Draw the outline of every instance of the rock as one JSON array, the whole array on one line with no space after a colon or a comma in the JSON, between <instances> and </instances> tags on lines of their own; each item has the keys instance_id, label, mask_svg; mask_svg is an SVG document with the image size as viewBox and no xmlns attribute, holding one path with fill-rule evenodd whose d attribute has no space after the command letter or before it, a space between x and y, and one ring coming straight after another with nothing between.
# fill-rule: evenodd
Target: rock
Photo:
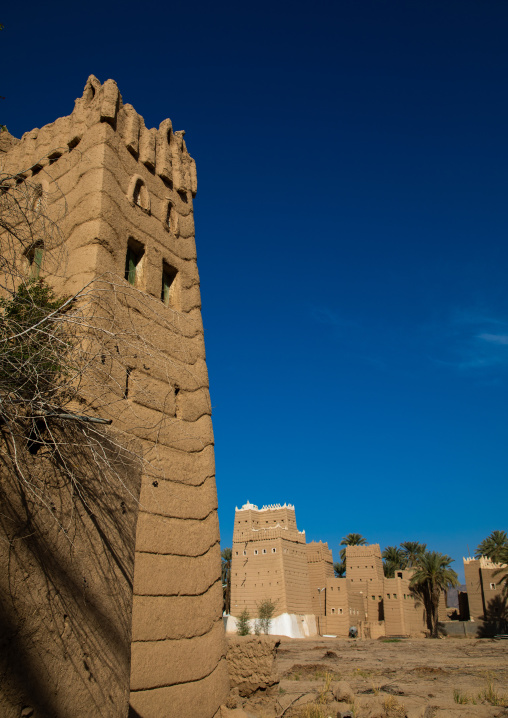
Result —
<instances>
[{"instance_id":1,"label":"rock","mask_svg":"<svg viewBox=\"0 0 508 718\"><path fill-rule=\"evenodd\" d=\"M337 718L347 718L351 713L350 704L341 702L339 703L334 701L326 706L327 714Z\"/></svg>"},{"instance_id":2,"label":"rock","mask_svg":"<svg viewBox=\"0 0 508 718\"><path fill-rule=\"evenodd\" d=\"M363 712L360 714L366 718L385 718L386 714L383 704L383 700L380 696L376 696L365 701L363 705Z\"/></svg>"},{"instance_id":3,"label":"rock","mask_svg":"<svg viewBox=\"0 0 508 718\"><path fill-rule=\"evenodd\" d=\"M334 696L337 701L351 703L354 701L354 694L352 689L350 685L345 681L341 681L333 685L332 691Z\"/></svg>"},{"instance_id":4,"label":"rock","mask_svg":"<svg viewBox=\"0 0 508 718\"><path fill-rule=\"evenodd\" d=\"M434 712L431 705L425 705L427 706L414 707L407 710L406 714L406 718L432 718Z\"/></svg>"},{"instance_id":5,"label":"rock","mask_svg":"<svg viewBox=\"0 0 508 718\"><path fill-rule=\"evenodd\" d=\"M22 709L21 714L21 718L29 718L34 715L34 708L30 706L27 706Z\"/></svg>"},{"instance_id":6,"label":"rock","mask_svg":"<svg viewBox=\"0 0 508 718\"><path fill-rule=\"evenodd\" d=\"M231 688L237 688L240 696L247 697L258 690L264 690L278 683L278 677L275 673L275 656L280 640L269 636L233 636L228 638L227 662Z\"/></svg>"}]
</instances>

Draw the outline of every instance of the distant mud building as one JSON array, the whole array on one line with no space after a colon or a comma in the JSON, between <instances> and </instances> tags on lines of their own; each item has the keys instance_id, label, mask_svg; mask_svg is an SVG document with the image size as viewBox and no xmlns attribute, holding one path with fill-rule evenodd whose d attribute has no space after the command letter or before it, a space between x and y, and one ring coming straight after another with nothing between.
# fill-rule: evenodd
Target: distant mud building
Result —
<instances>
[{"instance_id":1,"label":"distant mud building","mask_svg":"<svg viewBox=\"0 0 508 718\"><path fill-rule=\"evenodd\" d=\"M463 559L467 592L460 608L460 618L470 620L479 624L479 631L481 635L492 635L498 633L505 633L508 629L508 613L507 596L503 586L503 578L508 570L507 565L495 563L489 558L483 556L477 559L468 557Z\"/></svg>"},{"instance_id":2,"label":"distant mud building","mask_svg":"<svg viewBox=\"0 0 508 718\"><path fill-rule=\"evenodd\" d=\"M257 605L266 598L277 603L272 633L297 637L319 633L347 637L351 626L355 626L362 637L423 635L427 627L423 605L409 587L412 570L396 571L395 578L384 578L380 545L346 547L346 578L335 578L331 551L325 542L306 542L305 532L297 529L294 505L267 505L260 509L255 505L248 503L235 511L231 574L231 615L237 618L245 608L253 618L257 615ZM235 620L228 619L228 630L234 630Z\"/></svg>"}]
</instances>

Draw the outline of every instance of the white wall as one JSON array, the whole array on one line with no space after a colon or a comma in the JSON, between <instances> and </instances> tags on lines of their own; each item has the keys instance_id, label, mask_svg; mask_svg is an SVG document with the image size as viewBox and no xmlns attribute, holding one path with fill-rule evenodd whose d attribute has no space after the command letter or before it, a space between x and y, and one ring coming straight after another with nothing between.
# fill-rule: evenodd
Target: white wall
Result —
<instances>
[{"instance_id":1,"label":"white wall","mask_svg":"<svg viewBox=\"0 0 508 718\"><path fill-rule=\"evenodd\" d=\"M316 620L314 615L298 615L285 613L273 618L271 622L270 635L276 635L285 636L293 638L302 638L317 635ZM236 625L237 619L233 616L224 616L226 633L236 633L237 629ZM251 629L251 633L254 633L255 619L251 619L249 622Z\"/></svg>"}]
</instances>

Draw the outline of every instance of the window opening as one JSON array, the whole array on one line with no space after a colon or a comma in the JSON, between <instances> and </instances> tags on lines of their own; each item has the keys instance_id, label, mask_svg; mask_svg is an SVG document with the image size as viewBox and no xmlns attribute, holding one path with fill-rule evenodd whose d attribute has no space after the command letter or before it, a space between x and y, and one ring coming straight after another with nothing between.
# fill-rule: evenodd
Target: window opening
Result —
<instances>
[{"instance_id":1,"label":"window opening","mask_svg":"<svg viewBox=\"0 0 508 718\"><path fill-rule=\"evenodd\" d=\"M29 275L30 279L39 279L42 263L44 251L44 245L42 242L38 242L29 249L26 255L28 260L29 266Z\"/></svg>"},{"instance_id":2,"label":"window opening","mask_svg":"<svg viewBox=\"0 0 508 718\"><path fill-rule=\"evenodd\" d=\"M62 155L63 154L59 152L55 152L49 156L49 165L51 165L55 163Z\"/></svg>"},{"instance_id":3,"label":"window opening","mask_svg":"<svg viewBox=\"0 0 508 718\"><path fill-rule=\"evenodd\" d=\"M134 186L132 197L132 202L143 210L148 213L150 208L148 191L144 182L140 177L136 182Z\"/></svg>"},{"instance_id":4,"label":"window opening","mask_svg":"<svg viewBox=\"0 0 508 718\"><path fill-rule=\"evenodd\" d=\"M173 206L171 202L168 202L167 210L166 215L166 227L169 231L173 231L174 215Z\"/></svg>"},{"instance_id":5,"label":"window opening","mask_svg":"<svg viewBox=\"0 0 508 718\"><path fill-rule=\"evenodd\" d=\"M126 257L125 274L125 278L132 286L138 285L140 277L141 263L144 253L143 245L133 240L129 240Z\"/></svg>"},{"instance_id":6,"label":"window opening","mask_svg":"<svg viewBox=\"0 0 508 718\"><path fill-rule=\"evenodd\" d=\"M174 293L176 284L175 282L177 274L177 270L165 262L163 264L161 295L161 300L167 307L173 304Z\"/></svg>"}]
</instances>

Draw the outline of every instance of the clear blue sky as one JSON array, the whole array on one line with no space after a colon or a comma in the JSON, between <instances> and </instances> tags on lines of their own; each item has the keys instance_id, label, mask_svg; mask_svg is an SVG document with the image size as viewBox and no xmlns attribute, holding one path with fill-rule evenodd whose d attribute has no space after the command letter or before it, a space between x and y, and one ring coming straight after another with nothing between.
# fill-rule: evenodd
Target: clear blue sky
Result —
<instances>
[{"instance_id":1,"label":"clear blue sky","mask_svg":"<svg viewBox=\"0 0 508 718\"><path fill-rule=\"evenodd\" d=\"M69 113L89 74L117 80L123 96L153 127L169 115L176 129L186 129L188 148L197 161L199 188L195 204L198 252L215 434L222 545L231 545L235 504L292 502L309 539L327 540L337 559L340 537L354 531L383 546L418 539L456 559L455 568L462 574L461 557L494 529L507 529L508 250L507 246L508 142L508 5L505 0L358 0L241 3L69 2L34 3L3 7L0 120L16 135Z\"/></svg>"}]
</instances>

